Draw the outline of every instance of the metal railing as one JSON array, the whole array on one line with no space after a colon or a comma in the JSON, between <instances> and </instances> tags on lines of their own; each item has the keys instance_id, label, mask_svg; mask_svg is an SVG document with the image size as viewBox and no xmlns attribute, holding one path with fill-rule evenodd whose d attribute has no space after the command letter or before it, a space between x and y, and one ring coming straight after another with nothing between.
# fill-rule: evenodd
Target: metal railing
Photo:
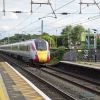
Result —
<instances>
[{"instance_id":1,"label":"metal railing","mask_svg":"<svg viewBox=\"0 0 100 100\"><path fill-rule=\"evenodd\" d=\"M72 50L68 50L64 55L63 60L74 61L82 61L95 62L100 62L100 49L94 50L96 49L74 49Z\"/></svg>"}]
</instances>

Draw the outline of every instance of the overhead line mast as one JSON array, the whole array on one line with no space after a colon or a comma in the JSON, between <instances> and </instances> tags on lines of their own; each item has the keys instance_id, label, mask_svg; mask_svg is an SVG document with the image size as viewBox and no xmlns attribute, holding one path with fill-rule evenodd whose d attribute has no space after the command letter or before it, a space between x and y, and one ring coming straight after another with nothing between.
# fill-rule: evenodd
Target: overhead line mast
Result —
<instances>
[{"instance_id":1,"label":"overhead line mast","mask_svg":"<svg viewBox=\"0 0 100 100\"><path fill-rule=\"evenodd\" d=\"M32 0L31 1L31 11L30 11L32 15L33 10L32 12Z\"/></svg>"},{"instance_id":2,"label":"overhead line mast","mask_svg":"<svg viewBox=\"0 0 100 100\"><path fill-rule=\"evenodd\" d=\"M39 4L40 6L43 5L49 5L55 17L56 19L57 17L53 8L50 2L50 0L47 0L47 2L35 2L32 0L31 1L31 14L32 12L32 5L35 4Z\"/></svg>"},{"instance_id":3,"label":"overhead line mast","mask_svg":"<svg viewBox=\"0 0 100 100\"><path fill-rule=\"evenodd\" d=\"M5 0L3 0L3 11L5 17Z\"/></svg>"},{"instance_id":4,"label":"overhead line mast","mask_svg":"<svg viewBox=\"0 0 100 100\"><path fill-rule=\"evenodd\" d=\"M82 14L82 5L88 5L86 6L92 5L96 5L100 11L99 3L98 3L94 0L92 1L94 2L82 2L82 0L80 0L80 4L79 2L80 6L80 14Z\"/></svg>"}]
</instances>

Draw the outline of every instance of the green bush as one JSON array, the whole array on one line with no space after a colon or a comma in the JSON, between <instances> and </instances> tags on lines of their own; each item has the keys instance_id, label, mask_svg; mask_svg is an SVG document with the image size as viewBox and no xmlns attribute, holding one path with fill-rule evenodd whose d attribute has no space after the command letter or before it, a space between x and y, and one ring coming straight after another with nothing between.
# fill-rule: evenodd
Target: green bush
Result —
<instances>
[{"instance_id":1,"label":"green bush","mask_svg":"<svg viewBox=\"0 0 100 100\"><path fill-rule=\"evenodd\" d=\"M63 46L59 47L58 46L57 55L58 60L62 60L62 58L65 52L65 47Z\"/></svg>"},{"instance_id":2,"label":"green bush","mask_svg":"<svg viewBox=\"0 0 100 100\"><path fill-rule=\"evenodd\" d=\"M62 60L62 58L65 52L65 47L63 46L59 47L58 48L56 51L52 52L51 53L51 62L57 62L61 60Z\"/></svg>"}]
</instances>

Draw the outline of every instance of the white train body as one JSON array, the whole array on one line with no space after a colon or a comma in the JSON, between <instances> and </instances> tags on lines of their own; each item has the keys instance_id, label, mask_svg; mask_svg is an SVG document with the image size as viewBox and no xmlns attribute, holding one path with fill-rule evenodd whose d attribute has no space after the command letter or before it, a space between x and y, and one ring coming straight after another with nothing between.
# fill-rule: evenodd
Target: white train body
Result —
<instances>
[{"instance_id":1,"label":"white train body","mask_svg":"<svg viewBox=\"0 0 100 100\"><path fill-rule=\"evenodd\" d=\"M29 61L30 60L34 62L41 63L45 63L49 61L50 59L50 52L48 42L42 39L34 39L32 40L19 42L19 43L8 44L0 46L0 51L4 52L5 53L9 53L7 54L13 55L17 57L21 57L28 60Z\"/></svg>"}]
</instances>

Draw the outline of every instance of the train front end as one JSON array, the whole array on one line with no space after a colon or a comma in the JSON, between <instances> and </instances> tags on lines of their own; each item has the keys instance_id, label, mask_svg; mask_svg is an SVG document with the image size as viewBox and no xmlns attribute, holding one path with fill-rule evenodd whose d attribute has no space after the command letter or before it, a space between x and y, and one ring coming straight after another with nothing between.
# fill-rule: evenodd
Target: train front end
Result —
<instances>
[{"instance_id":1,"label":"train front end","mask_svg":"<svg viewBox=\"0 0 100 100\"><path fill-rule=\"evenodd\" d=\"M42 63L46 63L50 61L50 52L48 42L42 39L36 39L35 42L36 51L35 58L35 62Z\"/></svg>"}]
</instances>

